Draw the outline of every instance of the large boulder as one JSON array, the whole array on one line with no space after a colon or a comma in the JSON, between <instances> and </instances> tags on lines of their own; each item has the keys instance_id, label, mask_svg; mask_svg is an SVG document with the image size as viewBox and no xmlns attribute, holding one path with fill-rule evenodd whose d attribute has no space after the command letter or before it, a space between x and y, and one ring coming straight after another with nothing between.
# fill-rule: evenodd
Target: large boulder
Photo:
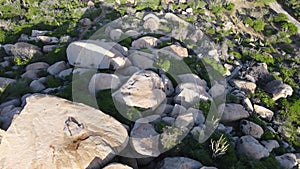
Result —
<instances>
[{"instance_id":1,"label":"large boulder","mask_svg":"<svg viewBox=\"0 0 300 169\"><path fill-rule=\"evenodd\" d=\"M245 154L245 155L253 158L258 160L262 158L270 156L269 155L269 151L262 145L253 137L249 135L245 136L242 136L239 140L237 146L237 150L239 154Z\"/></svg>"},{"instance_id":2,"label":"large boulder","mask_svg":"<svg viewBox=\"0 0 300 169\"><path fill-rule=\"evenodd\" d=\"M129 80L117 91L113 94L114 99L120 103L124 103L128 106L137 107L147 109L154 109L158 107L165 99L166 95L163 91L163 87L164 87L163 83L160 77L155 73L151 71L143 70L137 72L131 76Z\"/></svg>"},{"instance_id":3,"label":"large boulder","mask_svg":"<svg viewBox=\"0 0 300 169\"><path fill-rule=\"evenodd\" d=\"M272 99L276 101L277 100L281 98L285 98L292 95L293 94L293 90L292 87L286 84L285 84L280 80L274 80L266 84L265 89L265 91L271 94L273 98Z\"/></svg>"},{"instance_id":4,"label":"large boulder","mask_svg":"<svg viewBox=\"0 0 300 169\"><path fill-rule=\"evenodd\" d=\"M70 168L77 169L88 168L93 160L93 166L105 165L112 158L127 145L128 139L127 131L122 124L110 116L105 114L98 110L83 104L77 103L73 103L64 99L46 95L34 95L27 98L27 103L18 117L13 122L11 126L7 131L0 146L0 165L2 169L15 168Z\"/></svg>"},{"instance_id":5,"label":"large boulder","mask_svg":"<svg viewBox=\"0 0 300 169\"><path fill-rule=\"evenodd\" d=\"M124 56L124 52L122 48L118 45L114 43L97 41L98 40L87 40L83 41L80 41L74 42L69 45L67 49L67 55L69 64L73 65L77 67L87 68L102 69L107 69L111 68L116 69L121 68L127 66L131 64L129 60L125 57Z\"/></svg>"},{"instance_id":6,"label":"large boulder","mask_svg":"<svg viewBox=\"0 0 300 169\"><path fill-rule=\"evenodd\" d=\"M160 40L154 37L148 36L144 36L146 37L142 37L132 42L132 46L135 50L136 49L148 48L157 46L157 45L160 41Z\"/></svg>"},{"instance_id":7,"label":"large boulder","mask_svg":"<svg viewBox=\"0 0 300 169\"><path fill-rule=\"evenodd\" d=\"M159 163L159 164L157 168L160 169L198 169L202 167L203 165L199 162L195 160L189 158L183 157L168 157Z\"/></svg>"},{"instance_id":8,"label":"large boulder","mask_svg":"<svg viewBox=\"0 0 300 169\"><path fill-rule=\"evenodd\" d=\"M223 122L232 122L237 121L241 119L247 118L249 117L249 113L246 111L242 105L238 104L231 103L231 104L220 105L220 106L224 106L223 114L220 121Z\"/></svg>"}]
</instances>

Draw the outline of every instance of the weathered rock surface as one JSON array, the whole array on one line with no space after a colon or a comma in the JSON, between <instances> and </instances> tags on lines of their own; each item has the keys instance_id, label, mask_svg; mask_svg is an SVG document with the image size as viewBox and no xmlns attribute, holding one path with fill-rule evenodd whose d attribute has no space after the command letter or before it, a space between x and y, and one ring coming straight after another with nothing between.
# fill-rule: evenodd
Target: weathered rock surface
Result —
<instances>
[{"instance_id":1,"label":"weathered rock surface","mask_svg":"<svg viewBox=\"0 0 300 169\"><path fill-rule=\"evenodd\" d=\"M274 148L276 148L280 147L279 143L275 140L264 140L260 142L269 150L267 151L271 152Z\"/></svg>"},{"instance_id":2,"label":"weathered rock surface","mask_svg":"<svg viewBox=\"0 0 300 169\"><path fill-rule=\"evenodd\" d=\"M168 51L174 54L183 58L188 56L188 50L185 48L178 45L170 45L172 46L167 46L161 49L162 50Z\"/></svg>"},{"instance_id":3,"label":"weathered rock surface","mask_svg":"<svg viewBox=\"0 0 300 169\"><path fill-rule=\"evenodd\" d=\"M124 56L118 47L119 46L114 43L104 42L93 40L86 40L84 41L80 41L74 42L69 45L67 49L67 52L68 62L72 65L79 67L87 68L104 69L112 68L115 69L121 68L127 66L131 64L128 59Z\"/></svg>"},{"instance_id":4,"label":"weathered rock surface","mask_svg":"<svg viewBox=\"0 0 300 169\"><path fill-rule=\"evenodd\" d=\"M57 62L52 65L49 67L48 66L47 72L52 75L57 75L62 71L68 68L67 63L66 65L65 61L59 61L61 62Z\"/></svg>"},{"instance_id":5,"label":"weathered rock surface","mask_svg":"<svg viewBox=\"0 0 300 169\"><path fill-rule=\"evenodd\" d=\"M146 36L141 38L140 38L132 42L132 47L135 49L139 49L153 47L158 46L156 45L160 42L159 39L158 39L154 37Z\"/></svg>"},{"instance_id":6,"label":"weathered rock surface","mask_svg":"<svg viewBox=\"0 0 300 169\"><path fill-rule=\"evenodd\" d=\"M249 116L249 113L245 110L243 106L239 104L235 104L234 103L230 104L225 104L225 105L224 109L223 114L220 121L223 122L231 122L246 118L250 117ZM221 104L220 106L222 106Z\"/></svg>"},{"instance_id":7,"label":"weathered rock surface","mask_svg":"<svg viewBox=\"0 0 300 169\"><path fill-rule=\"evenodd\" d=\"M142 71L137 72L131 76L131 77L120 89L113 94L114 98L121 103L125 103L128 106L133 106L147 109L150 108L155 108L159 106L165 99L166 98L166 94L162 90L164 85L163 84L161 78L155 73L151 71L142 70Z\"/></svg>"},{"instance_id":8,"label":"weathered rock surface","mask_svg":"<svg viewBox=\"0 0 300 169\"><path fill-rule=\"evenodd\" d=\"M26 71L31 70L40 70L47 69L49 66L49 64L44 62L35 62L37 63L28 64L30 65L26 66Z\"/></svg>"},{"instance_id":9,"label":"weathered rock surface","mask_svg":"<svg viewBox=\"0 0 300 169\"><path fill-rule=\"evenodd\" d=\"M15 82L15 80L13 79L8 78L0 77L0 90L3 90L3 87L5 87L11 83Z\"/></svg>"},{"instance_id":10,"label":"weathered rock surface","mask_svg":"<svg viewBox=\"0 0 300 169\"><path fill-rule=\"evenodd\" d=\"M95 95L98 91L108 89L117 89L121 84L120 80L119 80L118 76L117 76L113 74L100 73L93 75L93 76L90 81L88 86L90 94Z\"/></svg>"},{"instance_id":11,"label":"weathered rock surface","mask_svg":"<svg viewBox=\"0 0 300 169\"><path fill-rule=\"evenodd\" d=\"M147 156L156 157L160 155L159 144L159 133L157 133L152 125L148 123L140 122L137 121L134 126L132 130L130 135L131 137L131 144L134 150L138 153L142 155Z\"/></svg>"},{"instance_id":12,"label":"weathered rock surface","mask_svg":"<svg viewBox=\"0 0 300 169\"><path fill-rule=\"evenodd\" d=\"M243 154L244 154L247 156L252 157L256 159L259 159L270 156L269 155L269 151L262 145L253 137L249 135L245 136L242 136L239 140L237 145L237 149L238 153Z\"/></svg>"},{"instance_id":13,"label":"weathered rock surface","mask_svg":"<svg viewBox=\"0 0 300 169\"><path fill-rule=\"evenodd\" d=\"M233 81L232 79L232 83L238 88L246 93L254 93L256 88L256 84L252 82L250 82L239 80L234 79Z\"/></svg>"},{"instance_id":14,"label":"weathered rock surface","mask_svg":"<svg viewBox=\"0 0 300 169\"><path fill-rule=\"evenodd\" d=\"M195 160L184 157L168 157L161 161L158 167L156 168L161 169L194 169L198 169L203 166L201 163Z\"/></svg>"},{"instance_id":15,"label":"weathered rock surface","mask_svg":"<svg viewBox=\"0 0 300 169\"><path fill-rule=\"evenodd\" d=\"M266 108L255 104L254 107L255 112L261 117L266 119L270 121L272 118L274 114L274 112Z\"/></svg>"},{"instance_id":16,"label":"weathered rock surface","mask_svg":"<svg viewBox=\"0 0 300 169\"><path fill-rule=\"evenodd\" d=\"M33 57L34 56L41 56L42 54L41 49L38 47L34 45L27 43L23 42L19 42L17 43L13 46L14 47L10 49L12 50L10 51L13 56L18 56L22 58L23 59L28 59Z\"/></svg>"},{"instance_id":17,"label":"weathered rock surface","mask_svg":"<svg viewBox=\"0 0 300 169\"><path fill-rule=\"evenodd\" d=\"M280 80L274 80L266 84L265 89L265 91L271 94L273 98L271 99L276 100L277 100L281 98L285 98L292 95L293 94L293 90L292 87L286 84L285 84Z\"/></svg>"},{"instance_id":18,"label":"weathered rock surface","mask_svg":"<svg viewBox=\"0 0 300 169\"><path fill-rule=\"evenodd\" d=\"M11 168L22 168L26 169L33 168L87 168L92 160L100 162L103 164L107 163L117 152L122 150L126 146L128 141L127 132L123 125L110 116L105 114L98 110L82 104L70 102L64 99L46 95L34 95L27 98L27 103L20 115L16 118L4 137L0 146L0 165L2 169Z\"/></svg>"},{"instance_id":19,"label":"weathered rock surface","mask_svg":"<svg viewBox=\"0 0 300 169\"><path fill-rule=\"evenodd\" d=\"M244 120L243 119L240 123L240 128L242 132L246 135L250 135L254 137L255 138L260 139L264 132L264 130L258 125L250 121Z\"/></svg>"},{"instance_id":20,"label":"weathered rock surface","mask_svg":"<svg viewBox=\"0 0 300 169\"><path fill-rule=\"evenodd\" d=\"M286 169L292 169L293 167L297 165L296 156L295 154L291 153L287 153L280 156L277 156L275 157L276 159L280 164L280 165Z\"/></svg>"}]
</instances>

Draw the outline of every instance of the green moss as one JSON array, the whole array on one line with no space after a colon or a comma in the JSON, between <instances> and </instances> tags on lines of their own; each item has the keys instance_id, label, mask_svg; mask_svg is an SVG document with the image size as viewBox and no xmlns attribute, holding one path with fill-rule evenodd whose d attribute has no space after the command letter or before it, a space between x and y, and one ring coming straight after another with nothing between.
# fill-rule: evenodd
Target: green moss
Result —
<instances>
[{"instance_id":1,"label":"green moss","mask_svg":"<svg viewBox=\"0 0 300 169\"><path fill-rule=\"evenodd\" d=\"M92 20L92 21L96 18L101 15L102 11L102 9L100 8L95 8L91 10L87 10L82 17L83 18L88 18Z\"/></svg>"},{"instance_id":2,"label":"green moss","mask_svg":"<svg viewBox=\"0 0 300 169\"><path fill-rule=\"evenodd\" d=\"M165 127L169 125L168 124L164 122L160 121L161 122L157 122L155 125L156 129L155 127L156 131L160 134L163 133Z\"/></svg>"},{"instance_id":3,"label":"green moss","mask_svg":"<svg viewBox=\"0 0 300 169\"><path fill-rule=\"evenodd\" d=\"M264 133L261 138L263 140L270 140L275 139L275 134L271 131L269 129L265 129Z\"/></svg>"},{"instance_id":4,"label":"green moss","mask_svg":"<svg viewBox=\"0 0 300 169\"><path fill-rule=\"evenodd\" d=\"M286 16L284 13L280 13L276 14L273 18L273 22L279 23L280 22L287 22L288 20L287 14Z\"/></svg>"},{"instance_id":5,"label":"green moss","mask_svg":"<svg viewBox=\"0 0 300 169\"><path fill-rule=\"evenodd\" d=\"M256 31L260 31L264 30L265 24L265 22L261 19L257 19L259 20L255 20L253 24L253 29Z\"/></svg>"},{"instance_id":6,"label":"green moss","mask_svg":"<svg viewBox=\"0 0 300 169\"><path fill-rule=\"evenodd\" d=\"M62 46L63 47L57 48L49 53L46 54L42 56L38 57L36 57L30 60L30 63L41 62L45 62L49 64L50 65L51 65L59 61L66 60L66 47Z\"/></svg>"}]
</instances>

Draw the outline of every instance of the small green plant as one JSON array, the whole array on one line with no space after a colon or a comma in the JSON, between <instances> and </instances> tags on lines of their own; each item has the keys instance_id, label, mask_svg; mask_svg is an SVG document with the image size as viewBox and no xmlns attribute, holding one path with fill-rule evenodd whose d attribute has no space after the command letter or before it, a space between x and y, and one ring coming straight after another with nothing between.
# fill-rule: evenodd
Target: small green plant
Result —
<instances>
[{"instance_id":1,"label":"small green plant","mask_svg":"<svg viewBox=\"0 0 300 169\"><path fill-rule=\"evenodd\" d=\"M62 80L58 78L56 78L53 76L50 75L46 77L46 79L45 84L46 84L48 88L54 88L58 87L62 85Z\"/></svg>"},{"instance_id":2,"label":"small green plant","mask_svg":"<svg viewBox=\"0 0 300 169\"><path fill-rule=\"evenodd\" d=\"M184 134L182 129L179 128L174 126L166 126L163 130L163 134L161 134L161 142L162 146L166 149L169 149L173 147L178 144L180 139L183 135Z\"/></svg>"},{"instance_id":3,"label":"small green plant","mask_svg":"<svg viewBox=\"0 0 300 169\"><path fill-rule=\"evenodd\" d=\"M217 140L215 140L211 139L211 143L210 145L212 152L212 157L215 158L216 158L225 154L228 149L229 145L227 141L223 136L222 134L221 137Z\"/></svg>"},{"instance_id":4,"label":"small green plant","mask_svg":"<svg viewBox=\"0 0 300 169\"><path fill-rule=\"evenodd\" d=\"M288 20L288 19L287 15L286 15L282 13L278 13L278 14L274 16L273 21L273 22L277 23L282 22L287 22Z\"/></svg>"},{"instance_id":5,"label":"small green plant","mask_svg":"<svg viewBox=\"0 0 300 169\"><path fill-rule=\"evenodd\" d=\"M257 19L259 20L254 21L253 25L253 29L256 31L260 31L264 30L265 24L265 22L261 19Z\"/></svg>"},{"instance_id":6,"label":"small green plant","mask_svg":"<svg viewBox=\"0 0 300 169\"><path fill-rule=\"evenodd\" d=\"M14 63L19 66L27 65L30 61L29 59L22 59L21 57L17 56L15 56L14 59Z\"/></svg>"}]
</instances>

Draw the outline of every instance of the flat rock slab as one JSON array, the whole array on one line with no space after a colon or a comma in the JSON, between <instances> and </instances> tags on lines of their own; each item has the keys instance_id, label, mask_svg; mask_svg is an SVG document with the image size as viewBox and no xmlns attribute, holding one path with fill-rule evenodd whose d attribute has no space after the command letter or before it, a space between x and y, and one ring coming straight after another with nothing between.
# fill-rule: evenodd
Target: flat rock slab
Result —
<instances>
[{"instance_id":1,"label":"flat rock slab","mask_svg":"<svg viewBox=\"0 0 300 169\"><path fill-rule=\"evenodd\" d=\"M89 168L91 161L95 166L95 160L100 166L105 164L127 145L128 139L128 134L123 125L112 117L103 113L98 110L83 104L71 102L57 97L46 95L34 95L27 98L27 104L18 117L15 119L3 138L0 147L0 168L4 169L21 168L25 169L36 168L44 169L55 168L69 168L76 169Z\"/></svg>"}]
</instances>

